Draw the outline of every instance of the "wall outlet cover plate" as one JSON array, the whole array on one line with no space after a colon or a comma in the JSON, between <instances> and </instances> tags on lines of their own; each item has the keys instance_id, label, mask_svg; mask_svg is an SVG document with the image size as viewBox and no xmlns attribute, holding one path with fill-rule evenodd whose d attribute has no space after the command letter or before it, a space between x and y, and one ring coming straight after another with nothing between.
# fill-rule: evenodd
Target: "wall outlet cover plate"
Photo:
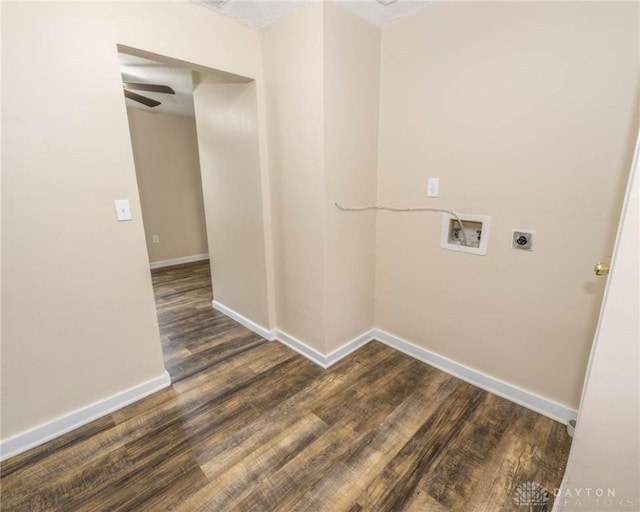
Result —
<instances>
[{"instance_id":1,"label":"wall outlet cover plate","mask_svg":"<svg viewBox=\"0 0 640 512\"><path fill-rule=\"evenodd\" d=\"M533 248L533 240L534 232L531 230L512 230L512 248L522 250L527 250L531 251Z\"/></svg>"},{"instance_id":2,"label":"wall outlet cover plate","mask_svg":"<svg viewBox=\"0 0 640 512\"><path fill-rule=\"evenodd\" d=\"M479 255L486 255L488 250L489 232L491 217L487 216L457 213L464 227L466 221L468 223L465 229L468 241L473 242L472 246L463 246L461 237L455 242L450 239L450 231L452 226L456 225L451 223L456 219L452 214L444 213L442 218L441 237L441 247L444 249ZM468 232L466 228L470 228L473 224L472 232ZM482 226L478 229L478 225Z\"/></svg>"}]
</instances>

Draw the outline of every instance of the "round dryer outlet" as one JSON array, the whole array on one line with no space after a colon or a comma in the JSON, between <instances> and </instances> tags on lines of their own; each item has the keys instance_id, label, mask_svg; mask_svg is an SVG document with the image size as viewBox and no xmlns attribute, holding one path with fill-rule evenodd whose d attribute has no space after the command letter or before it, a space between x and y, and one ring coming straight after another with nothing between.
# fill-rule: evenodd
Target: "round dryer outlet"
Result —
<instances>
[{"instance_id":1,"label":"round dryer outlet","mask_svg":"<svg viewBox=\"0 0 640 512\"><path fill-rule=\"evenodd\" d=\"M525 250L532 250L533 240L533 231L513 230L512 235L512 248L516 249Z\"/></svg>"}]
</instances>

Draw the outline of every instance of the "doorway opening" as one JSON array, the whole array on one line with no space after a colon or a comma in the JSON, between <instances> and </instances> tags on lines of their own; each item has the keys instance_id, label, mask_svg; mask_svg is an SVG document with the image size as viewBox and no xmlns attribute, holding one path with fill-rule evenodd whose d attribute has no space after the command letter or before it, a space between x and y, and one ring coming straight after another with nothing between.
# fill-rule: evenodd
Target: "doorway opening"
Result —
<instances>
[{"instance_id":1,"label":"doorway opening","mask_svg":"<svg viewBox=\"0 0 640 512\"><path fill-rule=\"evenodd\" d=\"M257 341L228 317L213 309L229 310L267 325L266 265L261 176L257 124L257 99L254 80L119 45L122 79L142 213L165 365L174 383L211 364L211 357L191 357L195 354L219 355L253 346Z\"/></svg>"},{"instance_id":2,"label":"doorway opening","mask_svg":"<svg viewBox=\"0 0 640 512\"><path fill-rule=\"evenodd\" d=\"M119 52L120 64L132 147L149 261L152 269L208 259L209 254L194 106L192 71L135 55Z\"/></svg>"}]
</instances>

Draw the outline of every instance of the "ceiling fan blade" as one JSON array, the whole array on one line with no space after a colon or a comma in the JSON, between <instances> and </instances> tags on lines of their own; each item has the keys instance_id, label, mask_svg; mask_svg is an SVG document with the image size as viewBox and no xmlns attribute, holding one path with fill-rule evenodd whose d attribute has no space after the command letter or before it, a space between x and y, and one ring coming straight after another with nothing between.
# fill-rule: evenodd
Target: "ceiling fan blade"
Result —
<instances>
[{"instance_id":1,"label":"ceiling fan blade","mask_svg":"<svg viewBox=\"0 0 640 512\"><path fill-rule=\"evenodd\" d=\"M168 86L164 85L153 84L135 83L125 82L124 86L129 89L160 93L171 94L175 94L175 90Z\"/></svg>"},{"instance_id":2,"label":"ceiling fan blade","mask_svg":"<svg viewBox=\"0 0 640 512\"><path fill-rule=\"evenodd\" d=\"M143 104L150 107L155 107L161 104L161 102L152 99L124 89L124 93L125 97Z\"/></svg>"}]
</instances>

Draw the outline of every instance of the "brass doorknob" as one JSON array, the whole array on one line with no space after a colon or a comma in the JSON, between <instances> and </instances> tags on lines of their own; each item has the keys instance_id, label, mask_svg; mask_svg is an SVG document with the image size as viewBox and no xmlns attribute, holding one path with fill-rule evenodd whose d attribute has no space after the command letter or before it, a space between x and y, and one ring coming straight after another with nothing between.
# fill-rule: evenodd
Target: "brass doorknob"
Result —
<instances>
[{"instance_id":1,"label":"brass doorknob","mask_svg":"<svg viewBox=\"0 0 640 512\"><path fill-rule=\"evenodd\" d=\"M603 276L608 274L610 269L609 265L606 265L608 264L602 262L598 262L594 267L594 271L597 276Z\"/></svg>"}]
</instances>

